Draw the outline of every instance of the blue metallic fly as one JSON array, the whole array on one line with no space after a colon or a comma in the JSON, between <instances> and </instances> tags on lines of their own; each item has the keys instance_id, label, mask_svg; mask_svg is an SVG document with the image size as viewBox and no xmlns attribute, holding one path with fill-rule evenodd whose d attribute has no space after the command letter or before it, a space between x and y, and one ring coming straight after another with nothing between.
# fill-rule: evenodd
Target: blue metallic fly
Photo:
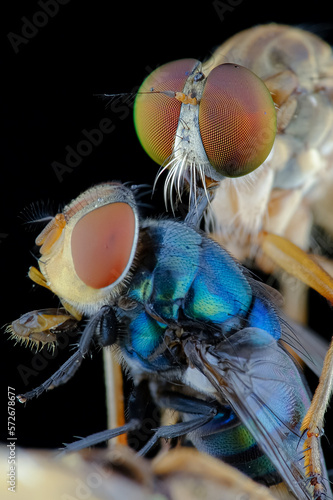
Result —
<instances>
[{"instance_id":1,"label":"blue metallic fly","mask_svg":"<svg viewBox=\"0 0 333 500\"><path fill-rule=\"evenodd\" d=\"M13 335L47 343L49 334L55 337L66 322L89 318L76 351L60 369L42 385L19 397L22 402L39 395L46 389L65 383L76 371L95 339L102 346L116 346L119 361L133 380L135 389L131 400L139 400L142 383L148 387L150 399L159 407L179 411L180 419L176 424L160 426L139 453L146 454L160 438L175 438L183 436L199 450L230 463L258 482L287 488L299 499L314 499L313 488L305 473L302 455L305 438L300 431L302 420L310 404L308 390L297 365L279 342L290 333L280 319L269 290L257 281L221 247L190 223L167 219L140 219L134 190L119 183L105 183L91 188L70 203L44 229L35 242L40 246L39 270L30 268L30 278L48 288L58 296L64 308L57 313L44 311L30 313L30 322L24 332L18 328L25 320L14 322L12 328ZM133 417L129 411L129 420L121 427L93 435L67 446L67 451L74 451L140 428L143 424L137 412ZM325 478L321 478L323 499L329 493Z\"/></svg>"}]
</instances>

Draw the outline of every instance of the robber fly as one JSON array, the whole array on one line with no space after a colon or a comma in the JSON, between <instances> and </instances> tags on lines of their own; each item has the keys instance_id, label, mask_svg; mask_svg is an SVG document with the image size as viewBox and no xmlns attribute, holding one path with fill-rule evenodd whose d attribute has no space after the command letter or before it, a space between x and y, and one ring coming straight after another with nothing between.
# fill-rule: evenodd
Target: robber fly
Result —
<instances>
[{"instance_id":1,"label":"robber fly","mask_svg":"<svg viewBox=\"0 0 333 500\"><path fill-rule=\"evenodd\" d=\"M305 251L309 250L312 220L332 233L332 223L333 79L333 59L331 47L313 33L289 26L270 24L245 30L218 47L206 62L186 59L165 64L148 76L140 88L135 100L134 118L137 134L145 150L161 167L160 171L169 170L165 185L165 198L172 203L172 191L176 190L176 202L181 198L183 189L190 191L190 209L199 221L205 212L207 230L240 261L250 260L268 274L281 268L316 290L333 303L333 279ZM313 440L322 430L324 413L333 387L333 342L325 360L323 373L313 405L302 426L309 434L309 451L315 447ZM286 275L281 275L280 282L288 313L301 322L307 320L303 289L291 287ZM317 474L319 465L315 463L315 452L309 456L310 475Z\"/></svg>"},{"instance_id":2,"label":"robber fly","mask_svg":"<svg viewBox=\"0 0 333 500\"><path fill-rule=\"evenodd\" d=\"M40 247L39 270L31 267L29 274L34 281L48 288L58 296L67 313L34 312L31 336L42 324L46 335L55 334L70 320L77 324L84 317L88 319L76 350L60 369L39 387L18 397L23 402L39 395L45 390L66 382L75 373L94 340L101 346L114 346L120 363L133 380L135 388L129 402L129 419L123 426L98 433L67 446L67 451L74 451L140 428L143 424L140 414L140 399L144 393L159 407L179 411L180 421L171 425L161 425L140 451L143 456L162 438L184 438L198 449L233 465L258 482L287 488L299 499L325 498L329 488L324 471L316 480L315 487L305 473L304 448L306 437L299 429L310 404L306 385L296 364L280 343L282 337L297 345L286 325L281 322L271 298L271 290L258 282L217 243L189 223L170 219L140 220L133 189L119 183L105 183L89 189L65 207L62 213L55 216L35 240ZM21 335L13 322L12 331L17 337ZM29 337L29 324L22 320L26 326L24 336Z\"/></svg>"},{"instance_id":3,"label":"robber fly","mask_svg":"<svg viewBox=\"0 0 333 500\"><path fill-rule=\"evenodd\" d=\"M311 33L293 27L270 24L250 29L236 35L215 50L210 59L203 63L193 59L186 59L165 64L149 75L140 87L134 103L134 123L140 142L151 158L169 172L165 185L166 198L174 187L179 197L183 189L188 188L193 195L204 188L212 199L209 207L215 230L219 233L224 245L230 246L238 258L242 260L253 253L259 231L264 230L287 236L296 244L307 247L306 231L290 227L296 214L307 203L312 203L330 189L332 178L331 160L333 139L332 132L333 108L331 104L333 81L333 60L331 47ZM311 223L310 217L304 217L306 226Z\"/></svg>"}]
</instances>

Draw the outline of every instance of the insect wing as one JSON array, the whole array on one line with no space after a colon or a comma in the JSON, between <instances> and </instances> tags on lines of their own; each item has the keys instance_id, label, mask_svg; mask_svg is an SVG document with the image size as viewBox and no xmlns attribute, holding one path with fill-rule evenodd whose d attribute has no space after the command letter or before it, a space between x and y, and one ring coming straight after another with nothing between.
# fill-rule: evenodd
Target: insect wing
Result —
<instances>
[{"instance_id":1,"label":"insect wing","mask_svg":"<svg viewBox=\"0 0 333 500\"><path fill-rule=\"evenodd\" d=\"M190 361L195 368L202 372L216 389L216 399L223 404L227 401L254 438L264 454L268 457L281 477L296 497L309 499L313 498L304 473L304 465L302 459L302 447L304 440L299 430L302 420L310 402L308 394L296 365L279 344L265 331L255 328L247 328L242 330L215 346L191 339L186 342L185 351Z\"/></svg>"},{"instance_id":2,"label":"insect wing","mask_svg":"<svg viewBox=\"0 0 333 500\"><path fill-rule=\"evenodd\" d=\"M316 332L284 315L282 311L278 311L280 316L290 328L290 332L286 331L282 331L281 340L291 347L298 356L313 373L319 378L322 372L325 356L329 348L329 342L328 342Z\"/></svg>"}]
</instances>

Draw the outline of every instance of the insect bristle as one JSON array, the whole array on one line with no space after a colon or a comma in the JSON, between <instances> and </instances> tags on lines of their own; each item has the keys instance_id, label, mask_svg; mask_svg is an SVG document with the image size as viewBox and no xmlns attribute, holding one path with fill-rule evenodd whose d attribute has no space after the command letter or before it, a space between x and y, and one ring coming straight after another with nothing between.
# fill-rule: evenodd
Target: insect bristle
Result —
<instances>
[{"instance_id":1,"label":"insect bristle","mask_svg":"<svg viewBox=\"0 0 333 500\"><path fill-rule=\"evenodd\" d=\"M5 333L9 334L8 340L14 340L14 345L21 345L30 349L35 353L42 350L47 344L47 348L53 355L56 347L56 341L50 342L44 342L33 338L20 335L15 332L11 324L7 324L5 329Z\"/></svg>"},{"instance_id":2,"label":"insect bristle","mask_svg":"<svg viewBox=\"0 0 333 500\"><path fill-rule=\"evenodd\" d=\"M164 198L166 210L168 210L168 205L170 202L170 206L173 216L179 204L182 203L182 196L184 192L184 179L188 180L189 201L189 205L195 207L197 206L198 196L197 179L203 188L204 195L210 207L210 197L207 188L206 183L204 166L194 161L188 161L188 153L182 153L175 150L161 166L154 182L153 191L154 191L158 180L164 171L168 170L164 185Z\"/></svg>"},{"instance_id":3,"label":"insect bristle","mask_svg":"<svg viewBox=\"0 0 333 500\"><path fill-rule=\"evenodd\" d=\"M124 185L129 184L129 186L135 197L136 202L137 201L141 201L140 200L147 195L152 195L153 189L153 187L149 184L138 184L140 185L129 183L124 183Z\"/></svg>"},{"instance_id":4,"label":"insect bristle","mask_svg":"<svg viewBox=\"0 0 333 500\"><path fill-rule=\"evenodd\" d=\"M148 203L145 203L141 201L145 196L150 195L150 197L152 197L153 191L153 187L149 184L135 184L131 181L128 181L124 183L124 185L129 187L134 195L137 206L138 209L142 209L145 208L151 210L153 209L153 205Z\"/></svg>"},{"instance_id":5,"label":"insect bristle","mask_svg":"<svg viewBox=\"0 0 333 500\"><path fill-rule=\"evenodd\" d=\"M19 216L19 217L28 228L28 229L32 229L43 227L54 218L55 215L60 212L62 208L59 205L56 210L53 201L47 200L49 201L39 201L31 203L31 204L23 209Z\"/></svg>"}]
</instances>

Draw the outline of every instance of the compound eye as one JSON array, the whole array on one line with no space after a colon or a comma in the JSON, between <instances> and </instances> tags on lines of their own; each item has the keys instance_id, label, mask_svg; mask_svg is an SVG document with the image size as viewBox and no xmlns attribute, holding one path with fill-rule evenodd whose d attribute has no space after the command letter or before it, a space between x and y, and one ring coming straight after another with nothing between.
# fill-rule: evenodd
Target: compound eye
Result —
<instances>
[{"instance_id":1,"label":"compound eye","mask_svg":"<svg viewBox=\"0 0 333 500\"><path fill-rule=\"evenodd\" d=\"M79 278L87 285L96 289L103 288L115 283L127 270L131 257L135 235L135 217L132 209L127 203L117 202L100 207L86 214L76 224L71 235L71 251L75 270Z\"/></svg>"},{"instance_id":2,"label":"compound eye","mask_svg":"<svg viewBox=\"0 0 333 500\"><path fill-rule=\"evenodd\" d=\"M249 70L241 66L233 64L225 64L215 67L208 76L201 100L199 111L199 125L202 142L208 158L215 170L223 176L234 177L245 175L257 168L265 161L272 147L276 133L276 116L274 103L269 91L261 79Z\"/></svg>"},{"instance_id":3,"label":"compound eye","mask_svg":"<svg viewBox=\"0 0 333 500\"><path fill-rule=\"evenodd\" d=\"M178 123L181 106L181 102L171 95L175 92L182 92L187 79L190 74L198 62L194 59L184 59L165 64L153 71L144 81L138 91L134 105L134 122L136 131L141 144L149 156L160 165L171 155Z\"/></svg>"}]
</instances>

